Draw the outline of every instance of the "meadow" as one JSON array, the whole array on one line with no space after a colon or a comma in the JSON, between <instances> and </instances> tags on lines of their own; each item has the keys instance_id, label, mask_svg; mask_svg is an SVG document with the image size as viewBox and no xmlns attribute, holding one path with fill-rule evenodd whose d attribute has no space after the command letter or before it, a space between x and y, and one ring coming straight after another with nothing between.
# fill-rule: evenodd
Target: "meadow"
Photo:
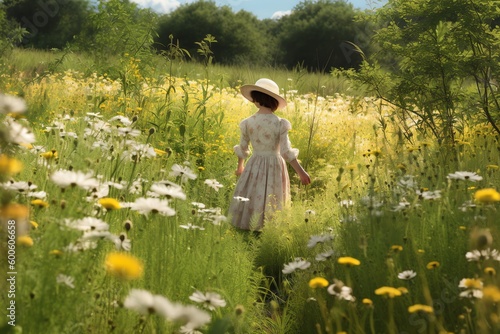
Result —
<instances>
[{"instance_id":1,"label":"meadow","mask_svg":"<svg viewBox=\"0 0 500 334\"><path fill-rule=\"evenodd\" d=\"M0 76L1 147L0 165L2 238L1 242L2 302L1 333L469 333L500 333L498 223L499 139L488 124L466 126L454 144L446 147L415 131L404 137L393 116L397 109L385 102L366 95L350 81L339 76L311 74L298 70L228 68L169 62L160 67L147 65L128 54L108 72L93 72L91 62L74 55L37 54L38 64L29 63L34 54L17 50L3 61ZM256 110L239 93L239 85L254 82L262 76L277 80L290 105L277 115L292 122L291 143L300 150L299 159L312 178L312 185L302 186L291 169L293 205L268 220L260 236L233 229L226 214L235 184L236 157L231 148L239 142L239 122ZM9 236L15 228L16 242Z\"/></svg>"}]
</instances>

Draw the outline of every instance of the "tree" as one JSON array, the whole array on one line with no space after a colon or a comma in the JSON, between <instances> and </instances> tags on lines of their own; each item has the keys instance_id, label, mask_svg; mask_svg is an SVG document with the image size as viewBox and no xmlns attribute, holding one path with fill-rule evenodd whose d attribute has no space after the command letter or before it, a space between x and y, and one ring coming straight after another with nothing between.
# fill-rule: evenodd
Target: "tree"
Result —
<instances>
[{"instance_id":1,"label":"tree","mask_svg":"<svg viewBox=\"0 0 500 334\"><path fill-rule=\"evenodd\" d=\"M308 0L298 4L289 16L281 18L278 38L281 51L280 61L289 67L301 64L310 70L329 70L333 67L351 68L359 66L362 57L354 52L350 42L367 45L364 41L369 38L371 34L364 24L356 21L355 17L362 14L354 9L352 5L344 1L319 0L315 1Z\"/></svg>"},{"instance_id":2,"label":"tree","mask_svg":"<svg viewBox=\"0 0 500 334\"><path fill-rule=\"evenodd\" d=\"M411 133L409 123L423 134L431 133L439 142L453 144L457 136L468 122L477 120L478 112L481 116L479 121L488 121L499 135L500 132L496 124L500 116L500 106L496 80L500 74L500 30L494 23L498 13L496 5L492 2L473 0L437 1L413 0L389 0L388 4L377 13L376 19L386 24L374 35L381 51L365 62L358 78L368 85L376 95L389 101L398 107L396 115L400 121L400 125L406 133ZM386 72L379 64L388 56L395 60Z\"/></svg>"},{"instance_id":3,"label":"tree","mask_svg":"<svg viewBox=\"0 0 500 334\"><path fill-rule=\"evenodd\" d=\"M163 16L160 21L158 32L157 46L160 50L164 50L171 34L180 41L181 45L187 49L192 56L197 55L195 43L201 40L208 34L214 36L218 42L213 47L215 61L225 64L261 63L267 60L268 54L264 45L262 31L258 30L259 20L252 14L245 11L234 12L227 6L218 7L213 1L200 1L183 5L171 13Z\"/></svg>"},{"instance_id":4,"label":"tree","mask_svg":"<svg viewBox=\"0 0 500 334\"><path fill-rule=\"evenodd\" d=\"M61 0L42 0L38 1L26 0L3 0L6 7L7 18L15 21L27 30L22 42L24 46L44 49L57 48L63 48L67 43L72 41L74 36L79 33L81 28L85 23L90 12L88 0L73 1Z\"/></svg>"},{"instance_id":5,"label":"tree","mask_svg":"<svg viewBox=\"0 0 500 334\"><path fill-rule=\"evenodd\" d=\"M23 36L27 34L27 31L19 26L17 23L12 21L7 18L5 6L0 2L0 57L12 49L14 45L22 41Z\"/></svg>"}]
</instances>

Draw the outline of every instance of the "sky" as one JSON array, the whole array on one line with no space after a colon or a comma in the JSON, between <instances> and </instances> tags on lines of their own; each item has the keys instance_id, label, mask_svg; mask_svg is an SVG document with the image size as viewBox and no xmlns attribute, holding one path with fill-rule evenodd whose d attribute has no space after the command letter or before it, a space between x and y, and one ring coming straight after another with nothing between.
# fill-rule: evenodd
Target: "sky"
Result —
<instances>
[{"instance_id":1,"label":"sky","mask_svg":"<svg viewBox=\"0 0 500 334\"><path fill-rule=\"evenodd\" d=\"M250 12L257 16L259 19L274 18L278 18L283 15L289 14L294 7L303 0L215 0L216 4L221 6L226 5L232 8L234 12L241 10L245 10ZM168 13L174 10L181 5L188 3L194 2L197 0L131 0L144 8L151 8L159 13ZM348 0L349 3L352 3L355 8L363 9L371 9L382 6L380 4L386 1L382 0Z\"/></svg>"}]
</instances>

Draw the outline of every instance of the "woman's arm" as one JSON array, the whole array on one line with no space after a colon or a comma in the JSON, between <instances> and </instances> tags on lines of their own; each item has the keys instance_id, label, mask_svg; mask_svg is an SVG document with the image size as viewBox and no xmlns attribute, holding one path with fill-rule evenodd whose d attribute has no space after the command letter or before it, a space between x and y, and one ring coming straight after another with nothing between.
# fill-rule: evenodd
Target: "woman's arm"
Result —
<instances>
[{"instance_id":1,"label":"woman's arm","mask_svg":"<svg viewBox=\"0 0 500 334\"><path fill-rule=\"evenodd\" d=\"M236 175L239 176L243 173L244 167L244 159L242 158L238 158L238 164L237 168L235 172Z\"/></svg>"},{"instance_id":2,"label":"woman's arm","mask_svg":"<svg viewBox=\"0 0 500 334\"><path fill-rule=\"evenodd\" d=\"M299 176L302 184L305 185L307 185L311 183L310 177L297 160L298 159L295 159L289 162L291 166L292 166Z\"/></svg>"}]
</instances>

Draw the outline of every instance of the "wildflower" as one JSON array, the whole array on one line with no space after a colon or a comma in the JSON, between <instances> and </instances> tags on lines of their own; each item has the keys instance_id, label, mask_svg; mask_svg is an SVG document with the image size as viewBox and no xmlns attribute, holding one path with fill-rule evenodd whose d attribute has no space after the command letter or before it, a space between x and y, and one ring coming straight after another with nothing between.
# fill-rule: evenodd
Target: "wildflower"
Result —
<instances>
[{"instance_id":1,"label":"wildflower","mask_svg":"<svg viewBox=\"0 0 500 334\"><path fill-rule=\"evenodd\" d=\"M414 278L417 274L412 270L407 270L398 274L398 278L402 280L410 280Z\"/></svg>"},{"instance_id":2,"label":"wildflower","mask_svg":"<svg viewBox=\"0 0 500 334\"><path fill-rule=\"evenodd\" d=\"M98 200L98 203L103 207L108 210L117 210L121 208L121 206L119 202L116 199L112 198L102 198Z\"/></svg>"},{"instance_id":3,"label":"wildflower","mask_svg":"<svg viewBox=\"0 0 500 334\"><path fill-rule=\"evenodd\" d=\"M393 245L392 247L391 245L391 250L394 252L399 252L403 250L403 247L400 245Z\"/></svg>"},{"instance_id":4,"label":"wildflower","mask_svg":"<svg viewBox=\"0 0 500 334\"><path fill-rule=\"evenodd\" d=\"M17 174L21 172L23 168L23 164L18 160L14 158L11 158L4 154L0 154L0 175L12 175Z\"/></svg>"},{"instance_id":5,"label":"wildflower","mask_svg":"<svg viewBox=\"0 0 500 334\"><path fill-rule=\"evenodd\" d=\"M392 211L397 212L403 211L410 207L412 205L404 199L395 206L393 207Z\"/></svg>"},{"instance_id":6,"label":"wildflower","mask_svg":"<svg viewBox=\"0 0 500 334\"><path fill-rule=\"evenodd\" d=\"M92 231L109 231L109 224L105 222L100 219L92 217L85 217L80 219L72 221L68 219L65 220L65 225L71 228L85 232Z\"/></svg>"},{"instance_id":7,"label":"wildflower","mask_svg":"<svg viewBox=\"0 0 500 334\"><path fill-rule=\"evenodd\" d=\"M56 282L59 284L63 284L73 289L75 288L74 283L73 285L74 279L74 277L62 274L59 274L56 278Z\"/></svg>"},{"instance_id":8,"label":"wildflower","mask_svg":"<svg viewBox=\"0 0 500 334\"><path fill-rule=\"evenodd\" d=\"M217 181L218 180L212 179L207 179L203 182L207 185L216 191L217 191L224 186Z\"/></svg>"},{"instance_id":9,"label":"wildflower","mask_svg":"<svg viewBox=\"0 0 500 334\"><path fill-rule=\"evenodd\" d=\"M20 236L18 237L17 238L17 244L21 245L22 246L26 246L30 247L33 246L33 239L31 237L27 236Z\"/></svg>"},{"instance_id":10,"label":"wildflower","mask_svg":"<svg viewBox=\"0 0 500 334\"><path fill-rule=\"evenodd\" d=\"M27 106L25 100L16 96L4 94L0 94L0 113L4 114L8 114L12 113L17 114L21 114L25 112L27 108Z\"/></svg>"},{"instance_id":11,"label":"wildflower","mask_svg":"<svg viewBox=\"0 0 500 334\"><path fill-rule=\"evenodd\" d=\"M500 193L494 189L492 188L484 188L486 189L481 189L475 192L474 197L474 198L477 202L486 203L490 203L499 202L500 200Z\"/></svg>"},{"instance_id":12,"label":"wildflower","mask_svg":"<svg viewBox=\"0 0 500 334\"><path fill-rule=\"evenodd\" d=\"M122 123L125 126L130 126L132 123L132 121L127 117L119 115L117 115L108 120L108 122L118 121Z\"/></svg>"},{"instance_id":13,"label":"wildflower","mask_svg":"<svg viewBox=\"0 0 500 334\"><path fill-rule=\"evenodd\" d=\"M478 249L479 249L483 250L491 245L493 241L493 237L490 230L486 228L474 228L470 235L471 245L472 245Z\"/></svg>"},{"instance_id":14,"label":"wildflower","mask_svg":"<svg viewBox=\"0 0 500 334\"><path fill-rule=\"evenodd\" d=\"M341 257L338 259L338 263L341 264L345 265L349 267L352 266L356 266L360 265L360 261L354 258L350 257Z\"/></svg>"},{"instance_id":15,"label":"wildflower","mask_svg":"<svg viewBox=\"0 0 500 334\"><path fill-rule=\"evenodd\" d=\"M166 319L170 319L172 314L174 311L174 305L166 298L160 295L154 295L149 292L145 290L137 289L132 289L129 293L124 302L124 307L128 309L134 310L140 314L146 315L153 314L157 314L166 318Z\"/></svg>"},{"instance_id":16,"label":"wildflower","mask_svg":"<svg viewBox=\"0 0 500 334\"><path fill-rule=\"evenodd\" d=\"M403 293L399 290L393 287L390 287L384 286L375 290L375 294L378 295L384 295L388 297L388 298L392 298L403 295L401 294Z\"/></svg>"},{"instance_id":17,"label":"wildflower","mask_svg":"<svg viewBox=\"0 0 500 334\"><path fill-rule=\"evenodd\" d=\"M6 125L8 130L5 135L5 139L9 142L17 144L31 144L35 142L35 136L32 131L24 126L13 119L7 119L4 124Z\"/></svg>"},{"instance_id":18,"label":"wildflower","mask_svg":"<svg viewBox=\"0 0 500 334\"><path fill-rule=\"evenodd\" d=\"M177 164L172 165L172 172L171 170L170 176L176 177L180 177L183 183L190 179L193 180L197 178L196 174L193 173L188 167L184 166L184 167Z\"/></svg>"},{"instance_id":19,"label":"wildflower","mask_svg":"<svg viewBox=\"0 0 500 334\"><path fill-rule=\"evenodd\" d=\"M340 206L343 207L348 208L353 206L354 204L355 203L351 200L343 200L339 202Z\"/></svg>"},{"instance_id":20,"label":"wildflower","mask_svg":"<svg viewBox=\"0 0 500 334\"><path fill-rule=\"evenodd\" d=\"M316 215L316 212L313 210L309 209L305 211L305 220L306 224L308 222L310 217Z\"/></svg>"},{"instance_id":21,"label":"wildflower","mask_svg":"<svg viewBox=\"0 0 500 334\"><path fill-rule=\"evenodd\" d=\"M232 197L239 202L246 202L250 200L251 199L239 196L234 196L236 197Z\"/></svg>"},{"instance_id":22,"label":"wildflower","mask_svg":"<svg viewBox=\"0 0 500 334\"><path fill-rule=\"evenodd\" d=\"M499 168L499 166L498 165L490 164L491 165L487 165L486 168L489 170L498 170Z\"/></svg>"},{"instance_id":23,"label":"wildflower","mask_svg":"<svg viewBox=\"0 0 500 334\"><path fill-rule=\"evenodd\" d=\"M94 188L98 188L99 182L92 175L92 173L84 173L79 171L59 170L53 173L50 178L53 182L61 188L65 189L69 187L79 187L88 190Z\"/></svg>"},{"instance_id":24,"label":"wildflower","mask_svg":"<svg viewBox=\"0 0 500 334\"><path fill-rule=\"evenodd\" d=\"M493 302L491 303L496 303L500 302L500 290L497 286L493 285L489 285L485 287L484 287L482 291L483 293L483 300Z\"/></svg>"},{"instance_id":25,"label":"wildflower","mask_svg":"<svg viewBox=\"0 0 500 334\"><path fill-rule=\"evenodd\" d=\"M334 236L330 234L326 234L328 235L315 235L311 236L308 242L307 246L308 248L312 248L316 246L319 243L323 243L334 240Z\"/></svg>"},{"instance_id":26,"label":"wildflower","mask_svg":"<svg viewBox=\"0 0 500 334\"><path fill-rule=\"evenodd\" d=\"M123 253L111 253L107 255L105 262L107 272L113 275L123 279L130 280L137 279L141 277L143 273L143 264L136 258L134 256Z\"/></svg>"},{"instance_id":27,"label":"wildflower","mask_svg":"<svg viewBox=\"0 0 500 334\"><path fill-rule=\"evenodd\" d=\"M217 308L226 306L226 302L219 294L212 292L203 293L197 290L189 297L189 299L195 302L200 303L205 307L212 311L216 309Z\"/></svg>"},{"instance_id":28,"label":"wildflower","mask_svg":"<svg viewBox=\"0 0 500 334\"><path fill-rule=\"evenodd\" d=\"M427 269L434 269L440 266L440 263L436 261L433 261L429 262L426 266Z\"/></svg>"},{"instance_id":29,"label":"wildflower","mask_svg":"<svg viewBox=\"0 0 500 334\"><path fill-rule=\"evenodd\" d=\"M54 159L58 157L58 152L55 150L51 150L46 152L40 153L40 157L41 157L47 160Z\"/></svg>"},{"instance_id":30,"label":"wildflower","mask_svg":"<svg viewBox=\"0 0 500 334\"><path fill-rule=\"evenodd\" d=\"M373 305L373 301L372 300L368 298L364 298L362 301L363 304L368 306L372 306Z\"/></svg>"},{"instance_id":31,"label":"wildflower","mask_svg":"<svg viewBox=\"0 0 500 334\"><path fill-rule=\"evenodd\" d=\"M156 198L145 198L141 197L136 199L135 202L129 203L124 203L123 206L128 207L132 210L136 211L146 216L147 216L151 213L155 214L159 214L165 216L174 216L176 212L169 206L169 202L167 200L163 200Z\"/></svg>"},{"instance_id":32,"label":"wildflower","mask_svg":"<svg viewBox=\"0 0 500 334\"><path fill-rule=\"evenodd\" d=\"M433 307L431 306L420 304L416 304L408 307L408 312L411 313L416 313L420 312L425 313L432 314L434 311Z\"/></svg>"},{"instance_id":33,"label":"wildflower","mask_svg":"<svg viewBox=\"0 0 500 334\"><path fill-rule=\"evenodd\" d=\"M334 284L330 285L327 290L329 294L333 295L334 296L339 299L343 299L349 301L355 301L355 299L352 295L352 289L349 287L344 285L342 281L334 279Z\"/></svg>"},{"instance_id":34,"label":"wildflower","mask_svg":"<svg viewBox=\"0 0 500 334\"><path fill-rule=\"evenodd\" d=\"M11 179L11 181L0 184L0 187L4 188L6 190L16 191L21 193L25 193L35 189L38 187L30 182L20 181L12 181Z\"/></svg>"},{"instance_id":35,"label":"wildflower","mask_svg":"<svg viewBox=\"0 0 500 334\"><path fill-rule=\"evenodd\" d=\"M441 197L441 192L440 190L430 191L421 191L419 190L415 192L419 197L420 198L426 200L433 200L440 199Z\"/></svg>"},{"instance_id":36,"label":"wildflower","mask_svg":"<svg viewBox=\"0 0 500 334\"><path fill-rule=\"evenodd\" d=\"M171 321L182 321L186 324L182 326L180 330L184 333L191 333L195 332L195 329L199 328L210 322L211 319L210 314L192 305L182 306L184 305L177 305L171 315Z\"/></svg>"},{"instance_id":37,"label":"wildflower","mask_svg":"<svg viewBox=\"0 0 500 334\"><path fill-rule=\"evenodd\" d=\"M465 278L459 282L459 288L465 289L464 291L460 292L459 296L462 297L471 298L475 298L479 299L482 298L483 294L482 290L483 286L483 281L482 283L479 279Z\"/></svg>"},{"instance_id":38,"label":"wildflower","mask_svg":"<svg viewBox=\"0 0 500 334\"><path fill-rule=\"evenodd\" d=\"M185 225L180 225L178 226L184 229L191 230L197 229L201 230L205 230L205 228L198 226L192 224L192 223L188 223Z\"/></svg>"},{"instance_id":39,"label":"wildflower","mask_svg":"<svg viewBox=\"0 0 500 334\"><path fill-rule=\"evenodd\" d=\"M324 252L323 252L316 255L315 259L318 261L325 261L334 255L334 251L333 250L329 250Z\"/></svg>"},{"instance_id":40,"label":"wildflower","mask_svg":"<svg viewBox=\"0 0 500 334\"><path fill-rule=\"evenodd\" d=\"M409 292L407 288L405 287L398 287L397 289L403 294L407 294Z\"/></svg>"},{"instance_id":41,"label":"wildflower","mask_svg":"<svg viewBox=\"0 0 500 334\"><path fill-rule=\"evenodd\" d=\"M319 288L323 288L328 286L329 282L324 278L320 277L315 277L309 281L309 287L313 289Z\"/></svg>"},{"instance_id":42,"label":"wildflower","mask_svg":"<svg viewBox=\"0 0 500 334\"><path fill-rule=\"evenodd\" d=\"M496 270L494 268L490 267L487 267L484 269L484 273L490 276L496 276Z\"/></svg>"},{"instance_id":43,"label":"wildflower","mask_svg":"<svg viewBox=\"0 0 500 334\"><path fill-rule=\"evenodd\" d=\"M183 192L182 187L174 183L167 181L163 181L155 183L154 183L149 190L161 196L166 196L168 199L173 198L184 200L186 199L186 194Z\"/></svg>"},{"instance_id":44,"label":"wildflower","mask_svg":"<svg viewBox=\"0 0 500 334\"><path fill-rule=\"evenodd\" d=\"M451 180L466 180L474 182L479 181L481 181L483 178L474 172L458 171L458 172L447 174L447 178Z\"/></svg>"},{"instance_id":45,"label":"wildflower","mask_svg":"<svg viewBox=\"0 0 500 334\"><path fill-rule=\"evenodd\" d=\"M301 258L295 258L295 260L284 265L284 269L281 271L285 274L289 274L292 273L296 270L299 269L304 270L308 268L311 264L311 263Z\"/></svg>"},{"instance_id":46,"label":"wildflower","mask_svg":"<svg viewBox=\"0 0 500 334\"><path fill-rule=\"evenodd\" d=\"M29 222L33 229L37 229L39 225L39 224L34 221L31 221Z\"/></svg>"},{"instance_id":47,"label":"wildflower","mask_svg":"<svg viewBox=\"0 0 500 334\"><path fill-rule=\"evenodd\" d=\"M41 208L45 208L49 206L49 203L46 202L40 199L36 199L29 202L34 206L36 206Z\"/></svg>"},{"instance_id":48,"label":"wildflower","mask_svg":"<svg viewBox=\"0 0 500 334\"><path fill-rule=\"evenodd\" d=\"M129 251L131 250L131 240L126 237L128 236L124 233L122 233L118 236L113 235L109 238L112 239L110 240L114 242L116 250L120 250Z\"/></svg>"},{"instance_id":49,"label":"wildflower","mask_svg":"<svg viewBox=\"0 0 500 334\"><path fill-rule=\"evenodd\" d=\"M62 251L55 249L56 250L52 250L48 253L51 255L53 255L57 257L62 255L63 253Z\"/></svg>"}]
</instances>

